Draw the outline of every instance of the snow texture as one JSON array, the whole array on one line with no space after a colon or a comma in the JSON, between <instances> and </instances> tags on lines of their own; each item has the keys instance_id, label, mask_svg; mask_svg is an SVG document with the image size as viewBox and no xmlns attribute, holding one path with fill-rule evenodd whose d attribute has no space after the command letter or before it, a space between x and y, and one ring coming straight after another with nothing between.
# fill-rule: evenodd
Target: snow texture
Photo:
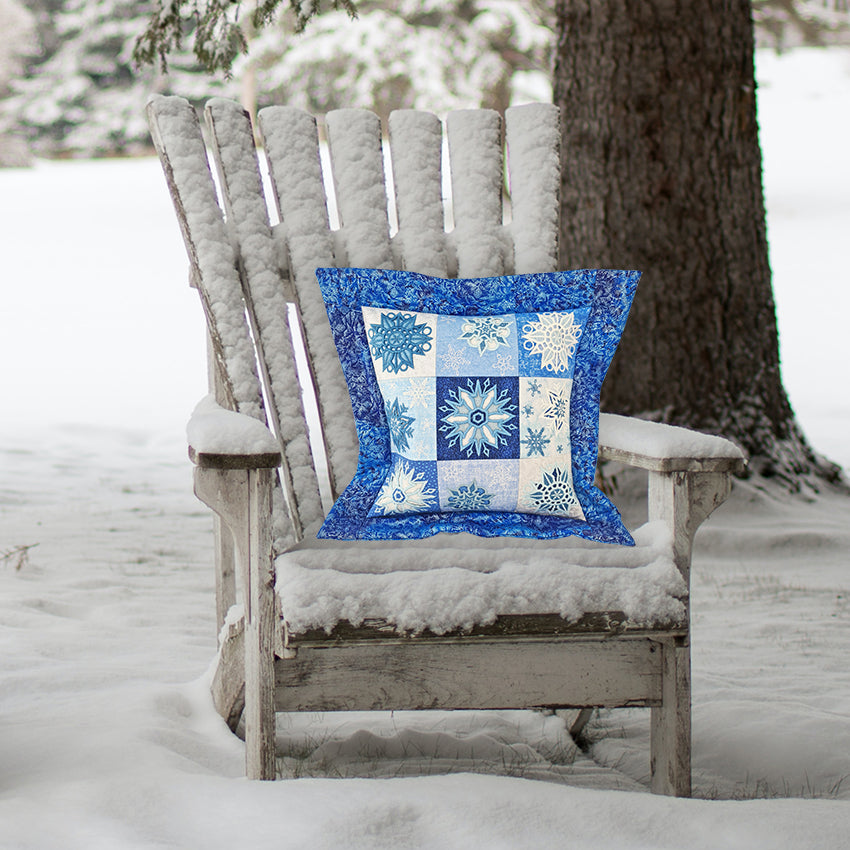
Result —
<instances>
[{"instance_id":1,"label":"snow texture","mask_svg":"<svg viewBox=\"0 0 850 850\"><path fill-rule=\"evenodd\" d=\"M279 248L272 234L250 122L240 106L230 101L216 99L210 102L207 108L229 223L235 236L252 308L250 312L270 389L270 410L272 422L283 444L285 460L283 482L288 501L294 499L292 523L296 526L313 524L321 515L321 506L304 417L301 413L301 390L296 373L284 285L279 260Z\"/></svg>"},{"instance_id":2,"label":"snow texture","mask_svg":"<svg viewBox=\"0 0 850 850\"><path fill-rule=\"evenodd\" d=\"M554 271L558 268L559 187L560 171L560 124L558 111L552 104L529 104L508 109L505 116L511 196L512 221L509 227L514 240L514 269L517 274Z\"/></svg>"},{"instance_id":3,"label":"snow texture","mask_svg":"<svg viewBox=\"0 0 850 850\"><path fill-rule=\"evenodd\" d=\"M328 218L325 183L320 156L316 119L302 111L286 107L272 107L261 111L259 118L272 180L287 241L292 275L311 363L317 383L323 389L318 398L333 483L339 493L351 479L356 467L358 449L347 390L328 322L323 300L315 279L315 268L338 265Z\"/></svg>"},{"instance_id":4,"label":"snow texture","mask_svg":"<svg viewBox=\"0 0 850 850\"><path fill-rule=\"evenodd\" d=\"M393 260L390 246L380 121L374 113L356 108L331 111L326 118L334 184L342 238L345 248L345 264L358 267L393 268Z\"/></svg>"},{"instance_id":5,"label":"snow texture","mask_svg":"<svg viewBox=\"0 0 850 850\"><path fill-rule=\"evenodd\" d=\"M280 557L277 562L277 589L289 630L295 634L314 627L329 630L342 618L358 625L370 618L386 619L400 631L420 632L428 628L436 633L492 623L499 614L555 613L573 622L588 612L623 611L632 625L682 620L686 587L672 560L672 541L663 522L646 524L635 532L635 548L601 545L585 548L539 541L535 546L509 545L503 540L499 547L468 534L444 539L385 544L357 541L342 548L334 541L311 541Z\"/></svg>"},{"instance_id":6,"label":"snow texture","mask_svg":"<svg viewBox=\"0 0 850 850\"><path fill-rule=\"evenodd\" d=\"M276 453L280 450L274 435L258 420L220 407L212 396L207 396L198 403L187 425L187 436L189 445L200 453L240 455Z\"/></svg>"},{"instance_id":7,"label":"snow texture","mask_svg":"<svg viewBox=\"0 0 850 850\"><path fill-rule=\"evenodd\" d=\"M442 151L442 125L434 114L412 110L398 110L391 113L388 123L390 138L392 168L399 228L396 238L404 257L404 269L440 277L449 277L449 271L442 199L441 161Z\"/></svg>"},{"instance_id":8,"label":"snow texture","mask_svg":"<svg viewBox=\"0 0 850 850\"><path fill-rule=\"evenodd\" d=\"M513 268L513 251L502 225L502 185L503 173L501 143L501 118L497 112L489 110L462 110L448 114L447 123L454 223L453 241L457 251L459 277L465 278L498 276L511 273Z\"/></svg>"},{"instance_id":9,"label":"snow texture","mask_svg":"<svg viewBox=\"0 0 850 850\"><path fill-rule=\"evenodd\" d=\"M186 222L182 228L187 251L193 262L203 297L207 300L206 312L220 341L237 410L265 422L252 341L246 323L241 298L241 286L233 251L218 204L197 119L191 106L183 98L157 96L151 99L149 106L156 133L164 147L174 184L179 195L181 210Z\"/></svg>"},{"instance_id":10,"label":"snow texture","mask_svg":"<svg viewBox=\"0 0 850 850\"><path fill-rule=\"evenodd\" d=\"M728 440L721 437L701 433L679 427L611 414L601 414L599 426L599 445L658 459L671 458L723 458L744 459L744 453Z\"/></svg>"}]
</instances>

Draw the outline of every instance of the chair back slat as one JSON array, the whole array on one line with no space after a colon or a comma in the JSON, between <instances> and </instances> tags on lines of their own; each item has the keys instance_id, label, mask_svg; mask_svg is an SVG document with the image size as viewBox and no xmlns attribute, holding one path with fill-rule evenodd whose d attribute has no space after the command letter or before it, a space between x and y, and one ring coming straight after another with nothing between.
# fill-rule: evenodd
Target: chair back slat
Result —
<instances>
[{"instance_id":1,"label":"chair back slat","mask_svg":"<svg viewBox=\"0 0 850 850\"><path fill-rule=\"evenodd\" d=\"M334 189L326 189L316 119L289 106L262 109L258 120L281 224L271 225L249 118L238 104L214 99L206 110L226 215L222 216L195 111L181 98L155 98L148 109L154 138L164 166L209 325L213 351L223 377L224 404L263 420L263 392L269 403L271 424L280 438L285 461L281 476L293 536L314 531L324 514L317 491L326 479L331 500L343 490L357 469L358 445L348 394L314 269L327 266L398 267L442 277L478 277L557 268L558 112L552 105L508 109L506 129L514 222L503 226L504 169L501 120L497 112L476 109L449 114L446 127L452 198L451 216L444 212L442 172L443 136L440 121L432 114L403 109L389 116L389 145L399 231L391 240L380 120L364 110L338 110L327 115L329 157ZM265 389L261 387L243 300L244 291ZM340 220L340 231L331 231L328 212L335 204ZM446 233L445 218L454 219L454 232ZM318 406L314 417L309 412L311 393ZM300 413L306 396L309 426ZM296 299L297 318L287 302Z\"/></svg>"},{"instance_id":2,"label":"chair back slat","mask_svg":"<svg viewBox=\"0 0 850 850\"><path fill-rule=\"evenodd\" d=\"M265 421L265 414L252 341L245 319L241 283L233 250L217 198L199 122L194 110L184 98L157 96L146 107L153 140L163 167L189 257L193 284L198 289L206 316L210 340L220 379L218 401L226 407Z\"/></svg>"},{"instance_id":3,"label":"chair back slat","mask_svg":"<svg viewBox=\"0 0 850 850\"><path fill-rule=\"evenodd\" d=\"M395 264L391 250L382 146L381 120L373 113L355 108L331 111L326 117L328 137L337 207L340 219L341 239L344 256L337 259L349 266L371 268L393 268Z\"/></svg>"},{"instance_id":4,"label":"chair back slat","mask_svg":"<svg viewBox=\"0 0 850 850\"><path fill-rule=\"evenodd\" d=\"M540 103L509 108L505 115L512 220L510 229L514 244L514 270L516 274L555 271L558 267L558 252L560 209L559 201L560 159L560 139L559 110L554 105Z\"/></svg>"},{"instance_id":5,"label":"chair back slat","mask_svg":"<svg viewBox=\"0 0 850 850\"><path fill-rule=\"evenodd\" d=\"M511 248L502 225L502 202L503 168L501 129L501 118L497 112L490 110L464 110L448 114L447 125L454 225L453 239L456 247L458 263L458 278L493 276L511 273L513 261Z\"/></svg>"},{"instance_id":6,"label":"chair back slat","mask_svg":"<svg viewBox=\"0 0 850 850\"><path fill-rule=\"evenodd\" d=\"M314 456L316 467L329 481L331 502L352 478L357 464L358 444L346 385L327 318L325 307L315 276L315 268L338 266L332 233L329 226L328 211L316 119L307 113L290 107L270 107L260 111L259 122L269 166L270 176L288 249L290 274L298 305L303 336L306 346L308 391L317 402L319 420L316 424L314 444L318 449Z\"/></svg>"},{"instance_id":7,"label":"chair back slat","mask_svg":"<svg viewBox=\"0 0 850 850\"><path fill-rule=\"evenodd\" d=\"M319 493L307 436L307 428L301 405L301 394L295 366L279 252L272 233L250 118L247 112L231 100L216 99L209 102L205 113L210 132L211 149L218 170L223 201L231 232L239 249L239 261L248 315L254 332L259 362L269 400L269 417L280 442L285 461L281 466L280 480L295 539L301 539L301 524L309 525L322 517Z\"/></svg>"},{"instance_id":8,"label":"chair back slat","mask_svg":"<svg viewBox=\"0 0 850 850\"><path fill-rule=\"evenodd\" d=\"M448 278L456 269L447 249L444 209L442 195L442 125L439 119L431 113L413 110L399 110L390 114L388 122L392 169L399 229L393 245L398 245L405 269L442 278Z\"/></svg>"}]
</instances>

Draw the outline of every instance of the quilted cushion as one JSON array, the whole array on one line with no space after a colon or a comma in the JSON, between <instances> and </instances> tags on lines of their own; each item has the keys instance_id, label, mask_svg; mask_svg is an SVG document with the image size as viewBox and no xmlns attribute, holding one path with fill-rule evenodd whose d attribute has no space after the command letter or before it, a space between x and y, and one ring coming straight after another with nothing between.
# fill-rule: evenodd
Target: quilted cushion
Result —
<instances>
[{"instance_id":1,"label":"quilted cushion","mask_svg":"<svg viewBox=\"0 0 850 850\"><path fill-rule=\"evenodd\" d=\"M443 531L466 531L483 536L559 537L572 534L605 542L632 543L614 507L593 484L598 440L599 390L625 323L639 273L590 270L467 280L439 279L402 271L366 269L318 269L317 273L352 402L360 445L358 471L329 514L318 537L349 539L419 538Z\"/></svg>"}]
</instances>

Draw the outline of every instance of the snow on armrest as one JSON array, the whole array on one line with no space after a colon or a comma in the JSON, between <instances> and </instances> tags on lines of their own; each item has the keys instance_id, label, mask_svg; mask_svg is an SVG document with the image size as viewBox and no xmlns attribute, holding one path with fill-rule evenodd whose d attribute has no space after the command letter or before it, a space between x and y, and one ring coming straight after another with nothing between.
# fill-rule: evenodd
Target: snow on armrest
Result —
<instances>
[{"instance_id":1,"label":"snow on armrest","mask_svg":"<svg viewBox=\"0 0 850 850\"><path fill-rule=\"evenodd\" d=\"M745 458L743 452L731 442L721 437L708 435L680 427L622 416L601 413L599 433L599 459L613 460L652 471L666 472L679 471L708 472L742 472L745 466Z\"/></svg>"},{"instance_id":2,"label":"snow on armrest","mask_svg":"<svg viewBox=\"0 0 850 850\"><path fill-rule=\"evenodd\" d=\"M278 466L282 459L277 440L263 423L253 417L227 410L217 404L212 396L206 396L196 407L187 425L190 459L197 465L202 467L232 469L248 469L271 468Z\"/></svg>"}]
</instances>

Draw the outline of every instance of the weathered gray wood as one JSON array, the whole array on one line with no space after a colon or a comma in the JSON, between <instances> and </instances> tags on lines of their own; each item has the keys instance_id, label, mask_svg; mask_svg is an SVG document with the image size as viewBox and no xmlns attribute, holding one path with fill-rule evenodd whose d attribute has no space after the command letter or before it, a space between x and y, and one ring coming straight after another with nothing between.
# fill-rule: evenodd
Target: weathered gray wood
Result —
<instances>
[{"instance_id":1,"label":"weathered gray wood","mask_svg":"<svg viewBox=\"0 0 850 850\"><path fill-rule=\"evenodd\" d=\"M339 620L329 633L320 628L296 634L287 633L286 646L296 648L303 644L314 644L319 645L345 641L385 640L389 638L404 637L420 641L433 639L491 637L511 638L573 636L591 633L613 638L627 633L631 636L655 636L665 633L673 635L686 633L686 622L659 621L650 628L645 625L637 626L630 623L623 612L615 611L589 612L576 621L569 622L557 614L527 614L498 616L493 623L475 625L468 629L460 629L439 635L428 630L414 635L399 635L394 625L384 620L372 619L355 626L346 620Z\"/></svg>"},{"instance_id":2,"label":"weathered gray wood","mask_svg":"<svg viewBox=\"0 0 850 850\"><path fill-rule=\"evenodd\" d=\"M226 523L233 535L239 582L245 614L244 637L246 771L249 778L272 780L275 776L274 729L274 655L275 637L274 566L271 517L272 469L229 470L195 467L195 493Z\"/></svg>"},{"instance_id":3,"label":"weathered gray wood","mask_svg":"<svg viewBox=\"0 0 850 850\"><path fill-rule=\"evenodd\" d=\"M231 730L235 732L242 716L245 704L245 654L244 621L239 621L221 641L211 689L215 709L225 721Z\"/></svg>"},{"instance_id":4,"label":"weathered gray wood","mask_svg":"<svg viewBox=\"0 0 850 850\"><path fill-rule=\"evenodd\" d=\"M267 519L270 513L272 488L271 472L267 469L249 473L249 493L248 544L250 548L246 562L244 598L245 602L245 730L247 775L249 779L271 780L276 777L275 738L274 665L275 632L280 626L275 620L274 575L271 526Z\"/></svg>"},{"instance_id":5,"label":"weathered gray wood","mask_svg":"<svg viewBox=\"0 0 850 850\"><path fill-rule=\"evenodd\" d=\"M724 473L738 473L744 470L744 462L739 458L715 457L671 457L659 458L636 451L630 451L611 447L600 444L599 453L599 458L650 471L664 473L680 472L709 473L713 472Z\"/></svg>"},{"instance_id":6,"label":"weathered gray wood","mask_svg":"<svg viewBox=\"0 0 850 850\"><path fill-rule=\"evenodd\" d=\"M583 733L586 726L592 717L594 709L590 707L583 707L578 713L568 730L570 735L577 744L584 740Z\"/></svg>"},{"instance_id":7,"label":"weathered gray wood","mask_svg":"<svg viewBox=\"0 0 850 850\"><path fill-rule=\"evenodd\" d=\"M214 543L215 565L216 607L216 628L218 634L224 624L227 613L236 602L235 556L231 532L218 515L214 513Z\"/></svg>"},{"instance_id":8,"label":"weathered gray wood","mask_svg":"<svg viewBox=\"0 0 850 850\"><path fill-rule=\"evenodd\" d=\"M230 609L236 602L236 588L235 557L232 534L218 515L213 513L214 529L214 558L216 597L216 628L218 637ZM214 346L208 329L207 336L208 388L219 405L227 408L227 376L223 373L215 356Z\"/></svg>"},{"instance_id":9,"label":"weathered gray wood","mask_svg":"<svg viewBox=\"0 0 850 850\"><path fill-rule=\"evenodd\" d=\"M190 445L188 454L191 461L198 467L214 469L264 469L275 468L281 463L281 452L242 454L226 454L203 452L198 452Z\"/></svg>"},{"instance_id":10,"label":"weathered gray wood","mask_svg":"<svg viewBox=\"0 0 850 850\"><path fill-rule=\"evenodd\" d=\"M686 637L661 643L662 669L661 677L662 701L660 706L654 706L651 711L651 788L654 793L686 797L691 795L691 721L690 648Z\"/></svg>"},{"instance_id":11,"label":"weathered gray wood","mask_svg":"<svg viewBox=\"0 0 850 850\"><path fill-rule=\"evenodd\" d=\"M648 516L650 520L663 520L673 533L673 554L676 565L688 583L694 536L700 524L721 504L725 501L731 491L731 475L718 472L658 472L650 471L648 475Z\"/></svg>"},{"instance_id":12,"label":"weathered gray wood","mask_svg":"<svg viewBox=\"0 0 850 850\"><path fill-rule=\"evenodd\" d=\"M324 710L441 709L557 707L651 705L661 701L660 646L646 637L611 641L583 637L563 638L516 638L508 640L476 638L347 642L334 645L299 645L294 660L281 660L276 664L277 705L280 710Z\"/></svg>"}]
</instances>

